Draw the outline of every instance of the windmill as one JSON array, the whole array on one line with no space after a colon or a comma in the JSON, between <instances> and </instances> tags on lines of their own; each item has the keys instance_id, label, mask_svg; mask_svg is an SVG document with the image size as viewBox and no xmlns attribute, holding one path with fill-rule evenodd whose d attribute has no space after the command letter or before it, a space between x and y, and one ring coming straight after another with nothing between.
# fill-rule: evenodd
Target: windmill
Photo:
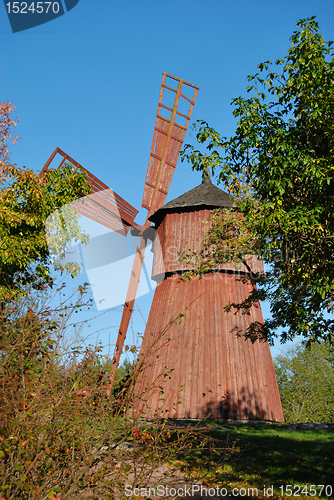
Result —
<instances>
[{"instance_id":1,"label":"windmill","mask_svg":"<svg viewBox=\"0 0 334 500\"><path fill-rule=\"evenodd\" d=\"M228 315L223 307L232 301L239 302L249 296L249 287L243 280L239 281L240 273L246 276L249 270L261 270L262 263L253 257L248 258L247 265L240 270L233 264L226 264L216 273L208 273L201 280L197 277L190 282L179 282L180 275L187 267L178 260L178 252L185 250L200 250L205 228L204 222L215 207L232 207L233 199L206 179L200 185L165 205L165 201L199 89L193 85L164 73L161 87L142 205L148 212L145 224L139 226L134 222L138 211L90 173L86 171L93 189L89 204L78 202L75 208L83 215L124 236L131 232L140 238L134 257L113 359L110 386L112 386L123 347L136 296L148 237L155 240L152 277L157 284L138 360L145 360L147 366L135 386L136 397L132 409L134 414L174 418L192 418L211 417L236 420L260 420L283 421L281 404L272 360L268 343L250 342L232 332L234 324L244 331L251 322L263 322L260 307L252 307L249 317ZM67 160L77 168L85 169L57 147L44 167L42 173L59 157L61 166ZM184 310L183 323L176 325L174 320ZM163 101L167 93L173 95L172 104ZM149 235L154 222L157 237ZM169 324L167 335L160 335ZM161 246L157 251L157 239ZM161 383L161 374L165 377Z\"/></svg>"},{"instance_id":2,"label":"windmill","mask_svg":"<svg viewBox=\"0 0 334 500\"><path fill-rule=\"evenodd\" d=\"M253 306L247 315L226 313L225 306L230 303L239 303L247 298L252 289L246 279L249 273L263 273L263 263L254 256L248 256L241 268L234 262L220 265L218 271L205 273L201 279L198 275L191 281L180 281L180 275L185 271L192 269L191 264L179 261L179 253L183 251L200 251L203 247L203 239L207 228L206 223L212 210L219 207L233 208L234 198L213 185L208 177L200 185L178 197L157 210L149 219L155 223L156 237L161 241L161 250L154 255L152 277L160 282L155 291L139 355L139 363L144 362L144 369L135 386L135 394L132 411L135 416L187 419L212 418L228 420L284 421L275 372L268 342L255 342L235 334L235 328L244 333L251 323L263 323L260 305ZM181 316L182 321L176 320Z\"/></svg>"}]
</instances>

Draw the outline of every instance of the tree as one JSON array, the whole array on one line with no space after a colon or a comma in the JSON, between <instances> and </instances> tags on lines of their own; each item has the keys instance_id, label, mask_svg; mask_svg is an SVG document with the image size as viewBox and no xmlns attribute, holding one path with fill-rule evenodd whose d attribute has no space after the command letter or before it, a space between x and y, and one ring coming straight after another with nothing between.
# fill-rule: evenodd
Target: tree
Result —
<instances>
[{"instance_id":1,"label":"tree","mask_svg":"<svg viewBox=\"0 0 334 500\"><path fill-rule=\"evenodd\" d=\"M334 369L332 351L327 344L322 344L314 343L308 348L302 345L292 348L285 353L277 356L274 361L275 368L285 420L292 423L309 421L324 422L334 422L334 395L333 391L334 379Z\"/></svg>"},{"instance_id":2,"label":"tree","mask_svg":"<svg viewBox=\"0 0 334 500\"><path fill-rule=\"evenodd\" d=\"M231 304L227 307L245 310L258 299L270 301L272 319L267 321L262 329L252 325L245 334L253 339L263 337L273 340L279 327L283 328L282 342L301 334L310 342L319 339L332 339L334 330L333 309L334 278L334 64L332 42L324 42L314 17L298 21L297 28L291 38L292 45L284 59L272 63L268 61L258 66L259 72L247 79L252 84L247 87L250 98L239 97L231 100L238 122L234 136L229 139L220 135L203 121L197 123L197 141L208 145L205 154L188 144L180 156L192 162L192 168L206 173L206 169L219 170L218 179L236 199L237 212L242 213L244 229L251 244L245 247L245 253L258 253L272 268L265 276L257 277L257 287L243 304ZM219 249L219 240L211 232L206 260L212 248ZM216 214L224 228L226 211Z\"/></svg>"},{"instance_id":3,"label":"tree","mask_svg":"<svg viewBox=\"0 0 334 500\"><path fill-rule=\"evenodd\" d=\"M10 162L8 143L11 127L16 123L9 117L14 108L10 103L0 104L0 181L2 186L0 194L0 302L8 301L17 294L24 293L24 289L28 285L34 289L51 286L53 282L50 271L51 264L45 231L45 221L56 209L61 219L62 207L74 200L90 193L91 189L84 172L78 172L70 163L64 164L61 168L48 170L43 176L39 176L32 171L25 168L19 168ZM82 242L87 241L87 237L81 230L77 223L78 215L74 209L69 218L67 214L63 233L64 237L59 240L57 248L58 253L64 251L67 243L73 238ZM75 273L75 268L68 266L71 271Z\"/></svg>"}]
</instances>

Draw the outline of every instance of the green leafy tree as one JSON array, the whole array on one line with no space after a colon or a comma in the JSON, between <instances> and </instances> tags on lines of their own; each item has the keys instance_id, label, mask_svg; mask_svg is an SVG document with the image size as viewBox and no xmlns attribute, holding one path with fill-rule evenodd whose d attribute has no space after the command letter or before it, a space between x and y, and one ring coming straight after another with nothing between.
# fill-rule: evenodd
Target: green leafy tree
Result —
<instances>
[{"instance_id":1,"label":"green leafy tree","mask_svg":"<svg viewBox=\"0 0 334 500\"><path fill-rule=\"evenodd\" d=\"M9 117L14 107L9 104L0 104L0 181L2 186L0 193L0 302L8 301L17 294L23 293L26 286L36 290L53 285L50 269L51 263L45 229L45 222L56 210L62 225L62 236L58 240L56 251L59 255L66 248L66 244L73 238L82 242L87 241L87 237L81 230L78 224L78 215L73 209L70 215L66 214L66 225L62 213L62 208L74 200L90 193L92 189L87 180L85 173L76 171L71 164L64 164L61 168L48 170L43 176L39 176L32 171L25 168L20 168L10 163L8 148L8 141L10 137L10 129L16 123ZM74 267L68 266L71 271L75 273ZM50 231L56 228L51 224Z\"/></svg>"},{"instance_id":2,"label":"green leafy tree","mask_svg":"<svg viewBox=\"0 0 334 500\"><path fill-rule=\"evenodd\" d=\"M272 63L268 61L258 66L259 72L249 77L248 98L239 97L232 100L233 112L238 121L234 136L229 139L222 136L204 122L197 122L197 141L208 145L205 153L188 144L180 156L192 162L192 167L205 173L207 169L218 170L218 178L236 199L236 207L242 215L246 229L241 235L248 234L248 244L244 249L246 253L256 253L271 264L271 270L264 276L257 278L252 294L243 304L231 304L227 307L245 310L259 299L270 301L272 318L261 328L251 325L245 335L254 339L264 336L272 341L280 327L282 342L301 334L309 341L332 338L334 329L333 310L334 270L334 64L332 42L325 42L319 32L319 27L314 17L298 21L296 30L290 39L292 44L285 58ZM219 237L209 233L208 255L216 253L220 243ZM222 227L226 227L226 211L219 213ZM217 260L213 259L211 269L217 265Z\"/></svg>"},{"instance_id":3,"label":"green leafy tree","mask_svg":"<svg viewBox=\"0 0 334 500\"><path fill-rule=\"evenodd\" d=\"M312 421L321 422L334 422L334 394L333 390L334 380L334 369L332 351L327 344L321 344L315 343L308 347L301 345L292 348L285 353L277 356L274 361L275 368L285 420L292 423Z\"/></svg>"}]
</instances>

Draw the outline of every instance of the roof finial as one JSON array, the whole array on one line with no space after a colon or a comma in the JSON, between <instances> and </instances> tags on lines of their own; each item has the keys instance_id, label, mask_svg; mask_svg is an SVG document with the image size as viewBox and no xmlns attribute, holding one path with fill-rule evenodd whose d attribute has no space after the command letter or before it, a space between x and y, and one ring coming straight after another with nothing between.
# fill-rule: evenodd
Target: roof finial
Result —
<instances>
[{"instance_id":1,"label":"roof finial","mask_svg":"<svg viewBox=\"0 0 334 500\"><path fill-rule=\"evenodd\" d=\"M205 159L203 162L203 178L202 183L213 183L211 182L210 173L210 169L208 164L206 160L206 152L205 154Z\"/></svg>"}]
</instances>

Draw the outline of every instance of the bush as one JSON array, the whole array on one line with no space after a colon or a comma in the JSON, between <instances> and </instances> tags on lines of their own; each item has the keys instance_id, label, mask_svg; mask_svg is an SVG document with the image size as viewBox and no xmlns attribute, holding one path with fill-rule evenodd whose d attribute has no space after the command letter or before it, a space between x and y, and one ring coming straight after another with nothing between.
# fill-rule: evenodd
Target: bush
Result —
<instances>
[{"instance_id":1,"label":"bush","mask_svg":"<svg viewBox=\"0 0 334 500\"><path fill-rule=\"evenodd\" d=\"M109 373L100 351L101 347L90 346L84 350L76 347L72 356L62 349L66 325L59 321L61 311L48 309L38 296L16 298L3 307L0 316L0 371L1 375L0 398L2 413L0 428L0 497L4 496L6 500L55 499L73 499L85 492L85 498L114 498L117 489L119 498L126 484L145 486L153 473L161 464L177 459L191 439L191 432L177 432L172 436L164 421L148 421L140 418L125 418L132 403L134 381L142 368L125 366L119 372L127 377L111 399L105 397ZM78 304L72 307L73 313Z\"/></svg>"}]
</instances>

